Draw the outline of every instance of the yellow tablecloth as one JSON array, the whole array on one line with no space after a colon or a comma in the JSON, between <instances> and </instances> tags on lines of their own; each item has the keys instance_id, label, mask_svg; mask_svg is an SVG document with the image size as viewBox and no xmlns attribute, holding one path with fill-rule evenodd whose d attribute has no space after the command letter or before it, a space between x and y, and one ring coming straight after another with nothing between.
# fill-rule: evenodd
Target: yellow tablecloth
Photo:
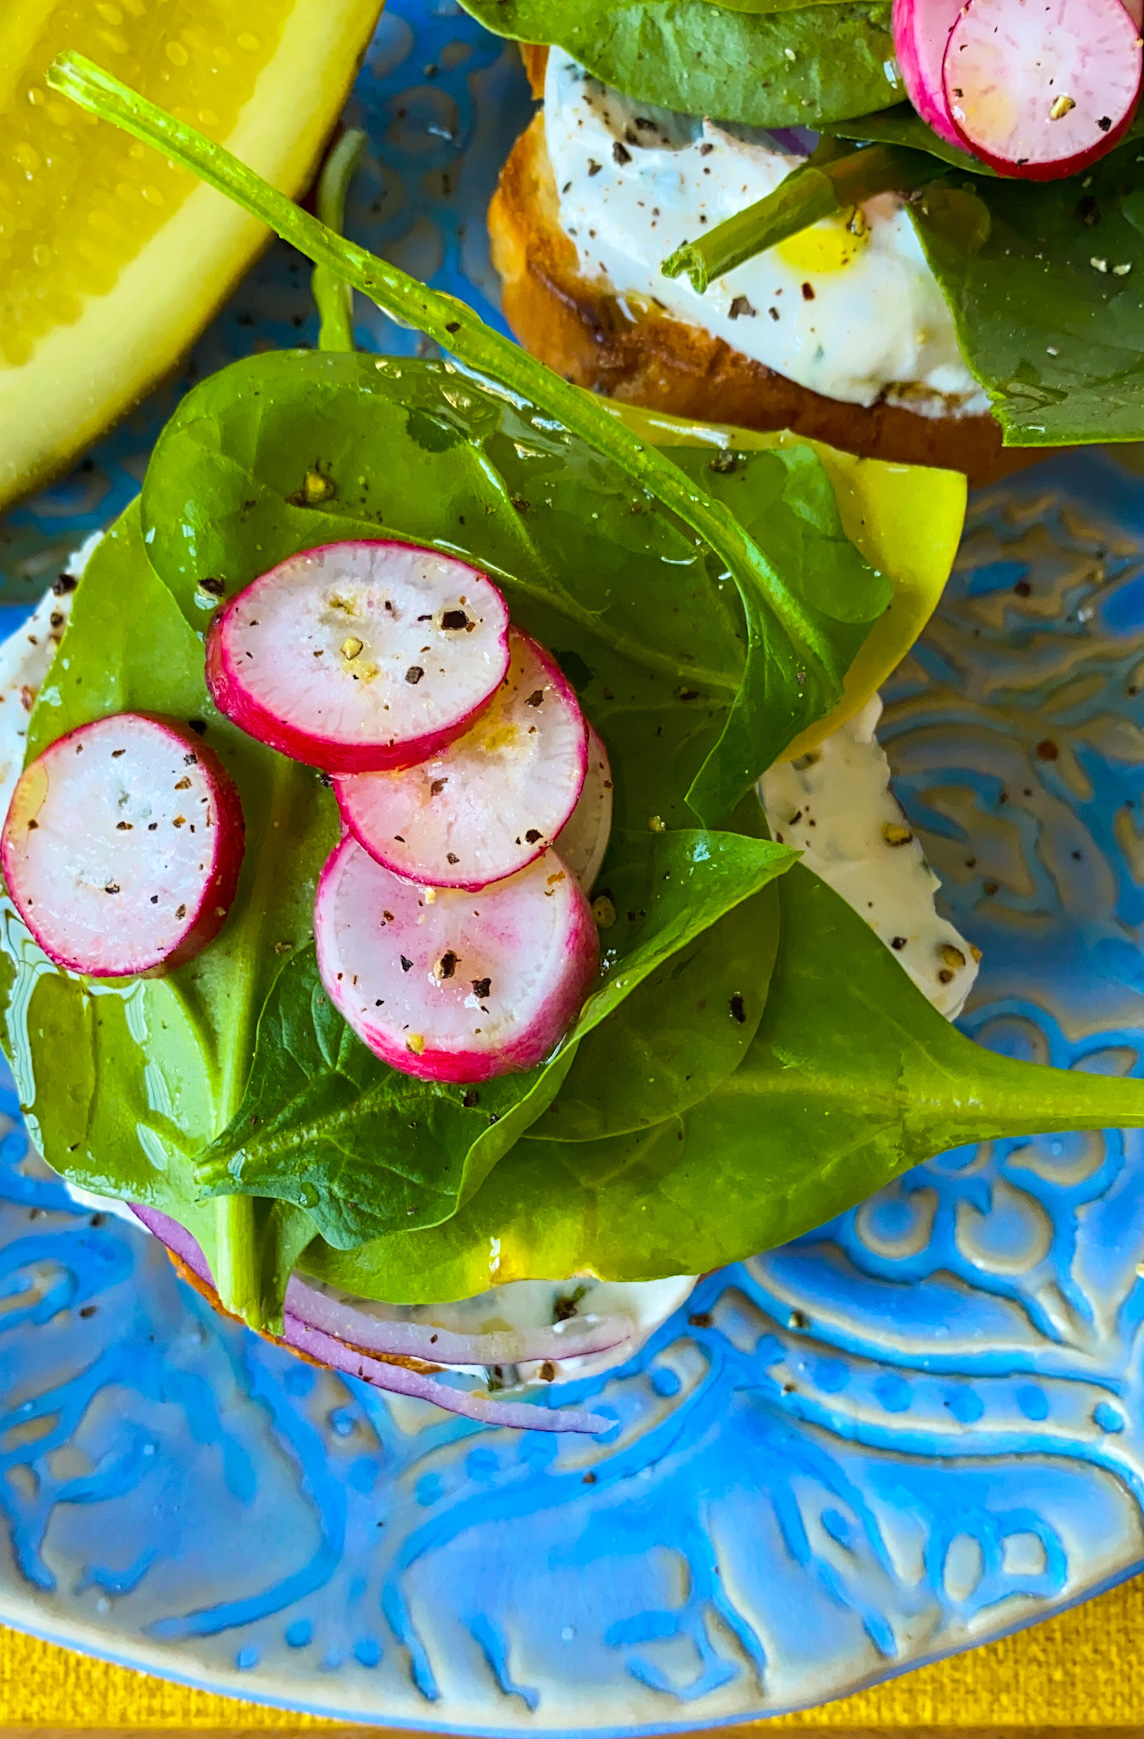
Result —
<instances>
[{"instance_id":1,"label":"yellow tablecloth","mask_svg":"<svg viewBox=\"0 0 1144 1739\"><path fill-rule=\"evenodd\" d=\"M1053 1620L995 1644L963 1654L815 1711L766 1723L766 1728L906 1729L1131 1728L1144 1733L1144 1580L1144 1576ZM167 1728L321 1728L331 1724L192 1690L101 1663L9 1631L0 1631L0 1727Z\"/></svg>"}]
</instances>

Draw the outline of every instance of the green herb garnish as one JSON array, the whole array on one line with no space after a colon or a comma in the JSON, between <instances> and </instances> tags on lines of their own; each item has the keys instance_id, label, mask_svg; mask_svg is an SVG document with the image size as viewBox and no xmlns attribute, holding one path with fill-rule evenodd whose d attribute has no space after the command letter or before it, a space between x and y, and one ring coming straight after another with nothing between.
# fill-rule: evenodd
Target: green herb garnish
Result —
<instances>
[{"instance_id":1,"label":"green herb garnish","mask_svg":"<svg viewBox=\"0 0 1144 1739\"><path fill-rule=\"evenodd\" d=\"M794 168L773 192L718 225L697 240L684 243L663 263L662 272L668 279L687 274L696 293L705 294L710 282L821 220L846 212L856 212L867 200L886 192L908 193L945 173L943 165L917 152L893 151L879 144L841 155L831 140L806 163Z\"/></svg>"}]
</instances>

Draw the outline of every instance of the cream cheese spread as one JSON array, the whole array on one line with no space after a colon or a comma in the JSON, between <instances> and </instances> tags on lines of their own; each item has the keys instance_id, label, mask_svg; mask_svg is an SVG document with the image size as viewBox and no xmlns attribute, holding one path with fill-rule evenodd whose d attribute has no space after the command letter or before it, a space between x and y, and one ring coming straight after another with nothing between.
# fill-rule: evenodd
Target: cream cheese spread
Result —
<instances>
[{"instance_id":1,"label":"cream cheese spread","mask_svg":"<svg viewBox=\"0 0 1144 1739\"><path fill-rule=\"evenodd\" d=\"M940 1012L952 1020L960 1011L977 974L979 954L935 908L934 897L940 885L891 790L888 761L874 734L883 705L876 695L859 713L825 740L818 749L792 762L776 764L760 780L760 793L774 839L804 852L803 862L840 894L894 952L915 984Z\"/></svg>"},{"instance_id":2,"label":"cream cheese spread","mask_svg":"<svg viewBox=\"0 0 1144 1739\"><path fill-rule=\"evenodd\" d=\"M70 557L58 584L47 592L22 626L0 643L0 823L5 815L23 764L30 712L59 644L69 615L74 587L67 582L81 577L90 555L105 534L97 531Z\"/></svg>"},{"instance_id":3,"label":"cream cheese spread","mask_svg":"<svg viewBox=\"0 0 1144 1739\"><path fill-rule=\"evenodd\" d=\"M735 349L787 378L830 398L867 406L885 396L930 415L984 414L989 404L959 354L951 315L924 257L908 214L895 195L878 196L848 219L828 219L713 281L705 296L693 291L686 277L670 280L659 269L671 252L771 192L802 159L759 130L725 127L632 102L597 81L561 50L549 52L544 109L547 146L558 190L561 226L576 243L583 275L634 301L634 314L651 304L680 321L705 328Z\"/></svg>"}]
</instances>

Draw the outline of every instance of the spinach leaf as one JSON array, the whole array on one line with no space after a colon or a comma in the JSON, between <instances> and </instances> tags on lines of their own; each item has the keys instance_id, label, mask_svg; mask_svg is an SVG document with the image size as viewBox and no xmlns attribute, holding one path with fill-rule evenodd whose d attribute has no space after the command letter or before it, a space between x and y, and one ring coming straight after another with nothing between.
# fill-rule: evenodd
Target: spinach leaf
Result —
<instances>
[{"instance_id":1,"label":"spinach leaf","mask_svg":"<svg viewBox=\"0 0 1144 1739\"><path fill-rule=\"evenodd\" d=\"M1075 178L1042 183L996 178L935 185L909 208L925 252L954 317L959 344L973 373L986 388L1008 444L1038 446L1107 440L1138 440L1144 432L1144 167L1138 143L1127 143Z\"/></svg>"},{"instance_id":2,"label":"spinach leaf","mask_svg":"<svg viewBox=\"0 0 1144 1739\"><path fill-rule=\"evenodd\" d=\"M831 650L774 568L734 517L705 490L685 480L671 461L615 419L591 397L531 359L507 338L487 327L466 304L418 283L393 265L348 242L287 199L228 152L82 56L64 52L50 66L47 82L90 112L115 123L223 193L349 285L360 290L393 317L415 326L450 350L470 369L500 382L613 463L652 500L675 515L735 576L736 584L764 595L778 627L791 641L817 679L808 691L806 725L827 708L816 704L825 693L829 707L841 693L831 671ZM778 744L760 766L764 766L786 744Z\"/></svg>"},{"instance_id":3,"label":"spinach leaf","mask_svg":"<svg viewBox=\"0 0 1144 1739\"><path fill-rule=\"evenodd\" d=\"M494 32L524 41L553 44L571 54L599 78L630 97L678 111L764 127L810 126L898 103L903 95L893 56L888 3L824 0L733 6L702 0L463 0L467 10Z\"/></svg>"},{"instance_id":4,"label":"spinach leaf","mask_svg":"<svg viewBox=\"0 0 1144 1739\"><path fill-rule=\"evenodd\" d=\"M629 994L604 1025L584 1037L556 1098L528 1133L542 1139L589 1140L646 1127L697 1103L739 1065L757 1031L770 981L778 942L778 903L773 883L729 911L666 960ZM613 853L597 886L622 928L648 906L649 880L655 881L655 858ZM765 821L754 791L732 817L739 830L757 837L765 835Z\"/></svg>"},{"instance_id":5,"label":"spinach leaf","mask_svg":"<svg viewBox=\"0 0 1144 1739\"><path fill-rule=\"evenodd\" d=\"M158 712L193 727L218 753L239 786L247 825L247 850L236 900L221 934L194 960L166 976L122 985L87 982L51 965L9 909L1 937L6 960L8 1048L35 1139L52 1167L88 1189L159 1207L191 1227L224 1274L232 1257L245 1267L259 1295L243 1302L255 1317L274 1308L274 1278L291 1252L315 1234L312 1222L278 1213L244 1226L213 1205L195 1210L189 1159L231 1120L250 1066L256 1017L284 953L309 938L315 876L339 833L335 805L311 772L274 755L233 728L211 705L204 684L202 647L147 562L136 501L97 549L75 595L69 624L29 721L28 758L76 726L124 709ZM249 1248L224 1248L233 1237Z\"/></svg>"},{"instance_id":6,"label":"spinach leaf","mask_svg":"<svg viewBox=\"0 0 1144 1739\"><path fill-rule=\"evenodd\" d=\"M871 629L845 676L843 697L835 708L789 744L783 758L792 759L816 747L829 733L855 714L896 668L921 633L938 602L961 540L967 486L963 473L863 459L783 432L761 432L692 421L608 400L610 413L631 424L646 440L673 449L691 447L707 453L711 471L725 470L738 452L808 444L820 458L833 490L843 530L869 563L893 579L893 603Z\"/></svg>"},{"instance_id":7,"label":"spinach leaf","mask_svg":"<svg viewBox=\"0 0 1144 1739\"><path fill-rule=\"evenodd\" d=\"M472 1295L496 1282L590 1272L615 1279L636 1280L713 1268L777 1244L818 1225L930 1155L964 1142L1031 1131L1144 1124L1144 1081L1054 1070L994 1055L960 1034L933 1009L861 918L811 873L797 866L776 885L781 908L779 952L762 1021L745 1061L715 1091L684 1115L609 1141L557 1144L525 1138L456 1218L432 1231L378 1240L346 1254L314 1241L300 1260L304 1271L367 1297L416 1303Z\"/></svg>"},{"instance_id":8,"label":"spinach leaf","mask_svg":"<svg viewBox=\"0 0 1144 1739\"><path fill-rule=\"evenodd\" d=\"M831 653L831 676L840 693L845 673L894 593L888 580L869 566L845 533L832 488L820 460L807 445L784 450L785 466L762 472L751 454L726 454L715 472L697 449L675 450L675 462L692 476L708 474L712 492L736 513L762 548L783 550L783 572ZM773 633L764 596L744 583L739 588L747 629L747 664L720 739L720 755L709 756L687 792L688 804L702 814L725 815L753 782L764 718L770 741L791 742L797 734L808 690L817 686L789 640Z\"/></svg>"},{"instance_id":9,"label":"spinach leaf","mask_svg":"<svg viewBox=\"0 0 1144 1739\"><path fill-rule=\"evenodd\" d=\"M262 1289L251 1318L279 1309L286 1252L315 1229L306 1211L238 1195L209 1205L198 1200L189 1162L230 1123L250 1068L252 1018L260 1012L285 949L308 940L313 877L337 830L332 805L314 775L262 750L215 713L204 692L199 634L219 596L195 583L225 572L234 586L279 554L329 536L372 534L399 505L407 535L432 538L457 528L462 552L510 567L514 613L558 650L613 750L617 821L639 831L662 818L667 835L648 834L627 865L614 853L607 874L624 916L645 906L639 883L688 818L683 794L742 678L746 641L735 589L669 516L649 510L642 492L619 490L605 460L449 371L345 357L325 359L346 376L328 398L312 359L265 358L240 389L197 397L186 425L156 457L146 488L159 510L145 546L135 506L102 548L77 594L73 620L31 722L32 754L79 722L135 705L196 721L230 765L243 793L252 844L239 901L222 935L194 962L163 980L146 981L129 1007L128 1034L146 1031L147 1050L111 1039L116 987L86 985L57 972L35 951L20 965L10 1046L28 1051L29 1104L50 1055L74 1054L91 1140L45 1122L48 1157L75 1180L162 1208L195 1230L214 1267L238 1246ZM635 988L572 1058L562 1129L581 1138L638 1126L691 1103L736 1066L757 1025L774 948L773 901L763 892L717 920L711 934L674 936L675 955ZM905 504L928 503L952 539L961 511L943 481L827 454L834 485L796 448L756 472L716 450L712 481L729 499L758 485L753 512L775 519L791 569L835 572L839 591L876 583L853 559L839 526L834 489L853 534L903 572L902 604L921 620L941 583L928 547L915 550L899 525ZM477 1178L559 1086L564 1059L525 1107L481 1145L466 1125L460 1158L438 1149L447 1185L450 1165ZM690 1052L678 1012L706 1001ZM325 472L317 507L303 507L307 471ZM393 369L404 379L400 393L373 386ZM699 444L684 463L709 466L712 452ZM218 1214L246 1209L217 1240ZM398 1186L379 1166L372 1194ZM172 589L159 586L147 552L152 549ZM427 1169L422 1200L441 1205ZM261 894L246 890L255 863ZM111 1136L104 1109L123 1125ZM465 522L479 524L476 551ZM42 977L30 1022L31 987ZM745 810L733 825L752 832Z\"/></svg>"},{"instance_id":10,"label":"spinach leaf","mask_svg":"<svg viewBox=\"0 0 1144 1739\"><path fill-rule=\"evenodd\" d=\"M975 175L993 179L998 178L998 173L971 153L945 141L923 120L908 101L888 109L823 125L820 130L834 137L848 140L884 142L924 152L956 168L962 168ZM1125 143L1144 138L1144 113L1138 113L1125 135ZM1017 176L1008 178L1016 185L1029 188L1037 185ZM721 5L725 0L710 0Z\"/></svg>"},{"instance_id":11,"label":"spinach leaf","mask_svg":"<svg viewBox=\"0 0 1144 1739\"><path fill-rule=\"evenodd\" d=\"M604 870L620 906L605 936L601 981L550 1061L527 1073L500 1077L477 1088L415 1081L380 1061L346 1027L322 988L313 951L305 950L283 969L263 1015L250 1083L233 1122L195 1166L198 1180L218 1194L251 1194L291 1201L309 1211L327 1243L345 1250L384 1233L408 1234L451 1217L552 1100L582 1039L596 1030L643 982L730 911L791 867L796 855L769 840L682 830L659 835L617 834ZM756 1022L765 996L765 982L746 986ZM764 929L763 966L771 945Z\"/></svg>"},{"instance_id":12,"label":"spinach leaf","mask_svg":"<svg viewBox=\"0 0 1144 1739\"><path fill-rule=\"evenodd\" d=\"M331 149L317 184L315 202L318 217L327 227L340 234L343 230L346 200L351 182L368 140L367 134L360 129L348 129ZM311 276L311 290L320 320L318 345L321 350L353 351L353 296L351 288L325 266L315 266Z\"/></svg>"},{"instance_id":13,"label":"spinach leaf","mask_svg":"<svg viewBox=\"0 0 1144 1739\"><path fill-rule=\"evenodd\" d=\"M996 173L968 151L947 143L920 116L908 101L878 112L824 124L820 130L830 135L847 140L880 142L924 152L954 167L964 169L977 175L996 178ZM1032 185L1026 181L1021 184L1027 187Z\"/></svg>"},{"instance_id":14,"label":"spinach leaf","mask_svg":"<svg viewBox=\"0 0 1144 1739\"><path fill-rule=\"evenodd\" d=\"M775 888L766 888L735 908L641 983L609 1020L581 1042L564 1082L547 1111L529 1130L530 1137L563 1141L588 1141L647 1127L700 1101L736 1068L749 1048L763 1011L777 947L779 911Z\"/></svg>"},{"instance_id":15,"label":"spinach leaf","mask_svg":"<svg viewBox=\"0 0 1144 1739\"><path fill-rule=\"evenodd\" d=\"M563 657L590 716L614 755L625 825L644 826L653 812L671 824L698 815L708 826L721 824L756 777L808 722L828 712L855 654L892 596L890 582L871 569L844 533L831 482L808 445L746 452L730 472L714 468L699 450L670 451L680 469L743 527L820 650L813 668L772 612L770 592L743 570L728 574L694 535L588 446L526 401L434 363L304 352L265 355L234 364L191 392L160 438L144 484L143 513L151 559L191 620L202 624L218 599L301 547L378 531L454 549L493 573L507 594L514 619ZM319 479L306 506L305 475Z\"/></svg>"},{"instance_id":16,"label":"spinach leaf","mask_svg":"<svg viewBox=\"0 0 1144 1739\"><path fill-rule=\"evenodd\" d=\"M941 179L912 200L908 209L954 320L960 348L973 374L987 390L1007 444L1032 447L1111 440L1139 440L1144 432L1144 247L1144 161L1140 149L1144 118L1135 123L1129 140L1079 176L1043 183L997 175L978 160L939 139L908 104L826 126L824 130L839 137L886 143L896 149L903 189L915 181L918 150L971 175Z\"/></svg>"}]
</instances>

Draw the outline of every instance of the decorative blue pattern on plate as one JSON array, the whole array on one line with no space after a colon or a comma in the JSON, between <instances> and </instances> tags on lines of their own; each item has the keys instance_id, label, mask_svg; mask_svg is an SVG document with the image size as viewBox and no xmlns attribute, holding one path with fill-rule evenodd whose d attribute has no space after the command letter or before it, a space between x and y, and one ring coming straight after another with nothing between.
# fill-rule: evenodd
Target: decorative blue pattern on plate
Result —
<instances>
[{"instance_id":1,"label":"decorative blue pattern on plate","mask_svg":"<svg viewBox=\"0 0 1144 1739\"><path fill-rule=\"evenodd\" d=\"M159 1247L107 1217L78 1214L28 1154L9 1086L0 1156L0 1498L8 1542L0 1553L0 1619L138 1666L294 1707L441 1730L670 1730L811 1704L1022 1624L1094 1591L1144 1563L1144 1404L1139 1347L1144 1306L1144 1148L1139 1134L1008 1141L943 1156L810 1237L704 1282L688 1307L623 1371L567 1393L601 1394L622 1423L610 1443L488 1430L320 1372L222 1322L175 1278ZM983 1043L1085 1069L1137 1070L1144 1022L1144 729L1144 496L1131 469L1094 453L1053 461L981 497L940 617L894 681L884 727L901 794L945 883L949 910L987 956L965 1024ZM393 0L350 106L374 146L350 208L353 232L483 307L492 291L480 222L498 164L528 108L515 59L450 5ZM71 478L11 515L3 529L8 600L34 596L66 550L131 497L154 434L187 380L256 345L314 338L304 266L280 247L251 276L197 349L191 371L105 441ZM360 309L362 342L408 351L418 340Z\"/></svg>"}]
</instances>

